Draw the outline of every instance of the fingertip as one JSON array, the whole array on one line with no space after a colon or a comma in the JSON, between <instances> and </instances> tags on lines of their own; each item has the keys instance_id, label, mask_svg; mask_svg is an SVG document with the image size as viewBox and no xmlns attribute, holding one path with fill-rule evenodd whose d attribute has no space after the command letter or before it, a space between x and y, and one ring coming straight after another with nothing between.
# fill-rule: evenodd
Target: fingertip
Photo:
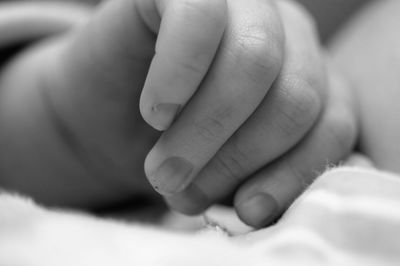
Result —
<instances>
[{"instance_id":1,"label":"fingertip","mask_svg":"<svg viewBox=\"0 0 400 266\"><path fill-rule=\"evenodd\" d=\"M148 125L159 131L164 131L169 128L172 123L182 108L182 106L180 103L164 102L158 102L153 98L163 98L161 97L152 97L148 95L148 90L145 85L142 93L139 104L140 114L141 112L142 117Z\"/></svg>"},{"instance_id":2,"label":"fingertip","mask_svg":"<svg viewBox=\"0 0 400 266\"><path fill-rule=\"evenodd\" d=\"M139 105L140 112L143 119L148 125L155 129L159 131L165 131L168 127L171 122L167 122L173 118L168 118L168 114L171 112L167 113L159 112L159 107L158 109L157 104L154 104L153 101L148 100L146 96L145 96L143 92L142 94ZM171 110L166 110L169 111Z\"/></svg>"},{"instance_id":3,"label":"fingertip","mask_svg":"<svg viewBox=\"0 0 400 266\"><path fill-rule=\"evenodd\" d=\"M189 161L184 158L177 156L163 156L155 150L156 146L148 155L145 160L145 172L148 179L150 183L156 191L162 195L167 196L172 196L177 194L183 191L188 187L192 180L192 174L194 169L194 165Z\"/></svg>"},{"instance_id":4,"label":"fingertip","mask_svg":"<svg viewBox=\"0 0 400 266\"><path fill-rule=\"evenodd\" d=\"M271 224L278 218L279 214L279 206L276 200L270 194L259 192L254 195L248 196L243 199L238 199L235 205L236 210L239 217L246 224L255 228L261 228Z\"/></svg>"},{"instance_id":5,"label":"fingertip","mask_svg":"<svg viewBox=\"0 0 400 266\"><path fill-rule=\"evenodd\" d=\"M375 168L374 163L367 157L365 155L354 153L355 154L351 154L345 161L345 166L355 167L359 167L371 169Z\"/></svg>"},{"instance_id":6,"label":"fingertip","mask_svg":"<svg viewBox=\"0 0 400 266\"><path fill-rule=\"evenodd\" d=\"M194 185L191 185L185 190L178 194L173 196L168 196L164 198L166 202L170 208L176 211L186 215L198 215L208 209L210 205L209 200L205 194L198 188Z\"/></svg>"},{"instance_id":7,"label":"fingertip","mask_svg":"<svg viewBox=\"0 0 400 266\"><path fill-rule=\"evenodd\" d=\"M170 126L177 116L181 109L181 105L180 104L172 103L159 103L152 106L152 115L153 119L152 119L154 126L160 128L161 130L165 130Z\"/></svg>"},{"instance_id":8,"label":"fingertip","mask_svg":"<svg viewBox=\"0 0 400 266\"><path fill-rule=\"evenodd\" d=\"M165 196L163 192L163 188L164 187L160 186L160 181L155 178L154 173L155 172L157 168L159 163L159 159L157 157L157 152L154 151L156 147L153 147L147 155L144 162L144 171L148 181L155 191L160 194Z\"/></svg>"},{"instance_id":9,"label":"fingertip","mask_svg":"<svg viewBox=\"0 0 400 266\"><path fill-rule=\"evenodd\" d=\"M147 123L151 126L157 130L162 131L163 131L167 130L176 118L181 109L181 105L180 104L172 103L157 103L159 104L155 104L145 112L146 114L146 118L144 118Z\"/></svg>"}]
</instances>

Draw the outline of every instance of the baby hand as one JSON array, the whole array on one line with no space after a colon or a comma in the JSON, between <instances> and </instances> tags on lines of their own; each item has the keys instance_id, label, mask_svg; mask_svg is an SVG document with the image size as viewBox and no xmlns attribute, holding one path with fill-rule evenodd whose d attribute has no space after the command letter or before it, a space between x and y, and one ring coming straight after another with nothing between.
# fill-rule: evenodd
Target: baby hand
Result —
<instances>
[{"instance_id":1,"label":"baby hand","mask_svg":"<svg viewBox=\"0 0 400 266\"><path fill-rule=\"evenodd\" d=\"M2 75L1 143L8 144L1 157L2 186L27 193L44 202L82 206L91 206L126 198L136 193L149 193L142 177L142 165L147 149L158 137L142 120L139 113L139 95L142 115L151 126L165 131L146 159L145 169L152 185L165 196L171 206L185 213L197 213L235 192L235 206L240 217L247 223L256 227L266 225L278 216L327 163L340 161L351 149L356 135L355 111L350 91L325 65L310 17L289 1L253 0L151 0L109 0L91 15L88 23L59 38L33 49L14 63Z\"/></svg>"},{"instance_id":2,"label":"baby hand","mask_svg":"<svg viewBox=\"0 0 400 266\"><path fill-rule=\"evenodd\" d=\"M244 222L255 227L265 226L275 220L315 177L331 163L336 163L347 156L354 144L357 132L355 110L350 89L326 62L318 42L311 18L300 8L290 1L240 0L202 1L138 1L138 11L158 36L156 50L141 97L140 107L144 119L156 129L166 130L148 155L145 164L145 170L153 187L165 197L170 206L184 213L195 214L235 193L234 204L238 214Z\"/></svg>"}]
</instances>

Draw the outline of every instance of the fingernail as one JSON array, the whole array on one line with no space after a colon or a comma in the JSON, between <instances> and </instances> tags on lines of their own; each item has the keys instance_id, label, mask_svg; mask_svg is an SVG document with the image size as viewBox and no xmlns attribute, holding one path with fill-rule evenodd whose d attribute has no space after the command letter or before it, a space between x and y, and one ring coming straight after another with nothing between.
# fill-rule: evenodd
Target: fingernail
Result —
<instances>
[{"instance_id":1,"label":"fingernail","mask_svg":"<svg viewBox=\"0 0 400 266\"><path fill-rule=\"evenodd\" d=\"M168 128L174 120L180 110L181 106L182 105L171 103L161 103L157 104L152 107L153 119L153 126L157 128L159 130L164 130Z\"/></svg>"},{"instance_id":2,"label":"fingernail","mask_svg":"<svg viewBox=\"0 0 400 266\"><path fill-rule=\"evenodd\" d=\"M150 181L155 189L161 194L168 196L175 194L183 190L187 187L190 182L190 176L193 170L193 165L185 159L178 157L171 157L166 159L150 177Z\"/></svg>"},{"instance_id":3,"label":"fingernail","mask_svg":"<svg viewBox=\"0 0 400 266\"><path fill-rule=\"evenodd\" d=\"M243 221L256 228L259 228L267 225L274 221L277 217L279 209L276 201L271 195L264 193L259 193L254 196L246 200L238 205L238 210L239 214Z\"/></svg>"}]
</instances>

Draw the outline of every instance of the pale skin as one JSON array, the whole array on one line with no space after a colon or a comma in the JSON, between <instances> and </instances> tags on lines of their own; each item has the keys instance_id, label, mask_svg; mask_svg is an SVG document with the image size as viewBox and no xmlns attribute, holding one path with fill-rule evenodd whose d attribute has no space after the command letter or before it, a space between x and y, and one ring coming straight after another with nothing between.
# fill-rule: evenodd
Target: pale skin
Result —
<instances>
[{"instance_id":1,"label":"pale skin","mask_svg":"<svg viewBox=\"0 0 400 266\"><path fill-rule=\"evenodd\" d=\"M369 156L378 168L400 173L400 148L399 144L400 128L400 122L399 118L400 108L398 102L400 98L400 80L399 76L400 62L400 35L398 31L400 24L400 2L393 0L373 1L366 9L353 19L352 23L335 39L330 48L330 52L336 64L346 73L346 77L354 86L360 102L360 150Z\"/></svg>"},{"instance_id":2,"label":"pale skin","mask_svg":"<svg viewBox=\"0 0 400 266\"><path fill-rule=\"evenodd\" d=\"M214 1L137 1L111 0L92 14L88 24L32 50L9 65L0 80L2 91L0 106L1 141L3 149L0 155L1 183L5 188L16 189L29 194L44 202L79 207L91 207L127 198L132 195L152 193L143 175L143 162L146 155L145 170L150 183L164 197L171 207L185 213L197 213L233 194L236 211L243 221L255 227L263 227L276 219L328 163L336 163L346 158L352 150L358 135L358 106L351 88L326 59L318 41L311 17L295 4L285 1L248 0ZM149 125L163 132L161 137L142 120L142 116Z\"/></svg>"}]
</instances>

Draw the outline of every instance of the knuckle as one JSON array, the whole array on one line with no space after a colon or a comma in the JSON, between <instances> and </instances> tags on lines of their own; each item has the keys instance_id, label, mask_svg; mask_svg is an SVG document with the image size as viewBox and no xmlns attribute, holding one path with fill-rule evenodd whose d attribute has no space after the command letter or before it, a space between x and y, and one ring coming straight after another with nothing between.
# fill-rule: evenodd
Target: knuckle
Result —
<instances>
[{"instance_id":1,"label":"knuckle","mask_svg":"<svg viewBox=\"0 0 400 266\"><path fill-rule=\"evenodd\" d=\"M226 131L224 126L219 120L214 118L209 117L199 122L195 122L194 126L195 128L196 133L200 136L205 140L211 142L216 141L216 140L221 138L222 132Z\"/></svg>"},{"instance_id":2,"label":"knuckle","mask_svg":"<svg viewBox=\"0 0 400 266\"><path fill-rule=\"evenodd\" d=\"M321 55L318 51L309 52L316 47L306 46L310 50L305 51L305 54L301 54L299 53L293 57L293 60L288 60L285 64L281 72L281 78L287 83L293 84L292 87L296 86L296 84L301 87L306 88L314 92L318 96L321 101L325 101L327 94L329 86L327 80L327 72L326 63Z\"/></svg>"},{"instance_id":3,"label":"knuckle","mask_svg":"<svg viewBox=\"0 0 400 266\"><path fill-rule=\"evenodd\" d=\"M177 70L176 72L180 79L184 81L189 84L193 77L202 76L207 70L207 65L206 63L207 61L202 58L205 58L198 55L193 55L189 52L181 52L186 56L178 60L176 56L175 61L175 65L177 66Z\"/></svg>"},{"instance_id":4,"label":"knuckle","mask_svg":"<svg viewBox=\"0 0 400 266\"><path fill-rule=\"evenodd\" d=\"M304 83L306 88L307 86L321 101L325 101L325 100L327 96L328 85L327 84L324 65L322 65L322 64L317 67L311 67L313 66L305 67L304 66L303 70L300 70L299 74L295 75L294 80L298 80L299 83Z\"/></svg>"},{"instance_id":5,"label":"knuckle","mask_svg":"<svg viewBox=\"0 0 400 266\"><path fill-rule=\"evenodd\" d=\"M229 105L230 106L219 108L214 112L197 121L194 121L194 129L196 134L202 137L202 139L212 143L218 142L227 135L227 128L225 124L225 121L230 118L233 112L233 107Z\"/></svg>"},{"instance_id":6,"label":"knuckle","mask_svg":"<svg viewBox=\"0 0 400 266\"><path fill-rule=\"evenodd\" d=\"M241 181L241 180L246 174L248 169L246 162L248 162L248 157L246 153L242 151L238 146L232 143L225 146L216 154L211 162L208 167L210 171L215 173L219 178L225 179L227 184L235 184Z\"/></svg>"},{"instance_id":7,"label":"knuckle","mask_svg":"<svg viewBox=\"0 0 400 266\"><path fill-rule=\"evenodd\" d=\"M265 77L268 72L276 76L281 68L283 59L283 42L278 37L270 36L276 34L269 34L258 29L254 31L250 29L247 33L243 33L237 36L237 45L232 53L234 57L235 65L239 65L245 69L247 73L257 79Z\"/></svg>"},{"instance_id":8,"label":"knuckle","mask_svg":"<svg viewBox=\"0 0 400 266\"><path fill-rule=\"evenodd\" d=\"M320 99L314 89L305 81L303 79L290 77L281 78L279 94L281 98L280 103L277 108L279 113L278 122L281 129L287 135L299 134L299 132L303 132L312 126L319 116L321 109L321 104Z\"/></svg>"},{"instance_id":9,"label":"knuckle","mask_svg":"<svg viewBox=\"0 0 400 266\"><path fill-rule=\"evenodd\" d=\"M307 62L306 63L304 59L301 64L291 65L283 70L282 78L288 83L295 85L296 84L303 87L307 87L316 93L323 99L326 95L327 85L327 81L325 64L319 60L315 60L312 58L312 62Z\"/></svg>"}]
</instances>

